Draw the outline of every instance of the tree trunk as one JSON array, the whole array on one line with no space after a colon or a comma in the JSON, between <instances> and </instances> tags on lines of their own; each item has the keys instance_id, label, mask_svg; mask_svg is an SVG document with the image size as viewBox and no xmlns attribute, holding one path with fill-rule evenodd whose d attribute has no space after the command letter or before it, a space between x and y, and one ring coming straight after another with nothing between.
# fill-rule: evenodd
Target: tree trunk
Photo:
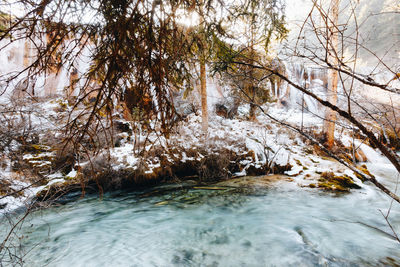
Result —
<instances>
[{"instance_id":1,"label":"tree trunk","mask_svg":"<svg viewBox=\"0 0 400 267\"><path fill-rule=\"evenodd\" d=\"M31 56L32 58L31 51L31 45L30 40L25 40L24 45L23 64L23 66L24 68L28 68L31 64ZM33 84L32 84L29 75L26 79L26 87L24 88L25 92L24 96L26 96L26 93L31 96L35 96L35 92Z\"/></svg>"},{"instance_id":2,"label":"tree trunk","mask_svg":"<svg viewBox=\"0 0 400 267\"><path fill-rule=\"evenodd\" d=\"M207 49L207 45L205 31L204 7L204 0L200 1L199 16L200 14L200 26L201 32L200 39L201 37L200 44L199 58L200 60L200 88L201 98L202 120L202 129L203 133L207 134L208 130L208 110L207 99L206 76L206 56L205 54Z\"/></svg>"},{"instance_id":3,"label":"tree trunk","mask_svg":"<svg viewBox=\"0 0 400 267\"><path fill-rule=\"evenodd\" d=\"M254 75L253 68L250 69L249 78L248 91L251 98L250 100L249 119L251 121L256 121L256 110L257 106L255 100L256 102L256 88L254 82ZM255 44L256 26L255 12L256 6L254 1L251 8L252 12L250 28L250 53L249 57L250 61L250 64L253 65L255 60L255 47L254 49Z\"/></svg>"},{"instance_id":4,"label":"tree trunk","mask_svg":"<svg viewBox=\"0 0 400 267\"><path fill-rule=\"evenodd\" d=\"M30 63L31 56L30 53L30 40L25 40L24 45L24 50L23 63L23 67L25 68L29 67Z\"/></svg>"},{"instance_id":5,"label":"tree trunk","mask_svg":"<svg viewBox=\"0 0 400 267\"><path fill-rule=\"evenodd\" d=\"M201 98L202 120L202 131L207 134L208 128L208 114L207 97L206 78L206 69L204 57L202 56L200 60L200 80L201 84L200 88Z\"/></svg>"},{"instance_id":6,"label":"tree trunk","mask_svg":"<svg viewBox=\"0 0 400 267\"><path fill-rule=\"evenodd\" d=\"M73 94L74 96L74 91L75 91L78 80L78 70L76 68L72 68L71 73L70 71L69 87L67 91L67 96L69 100L72 100Z\"/></svg>"},{"instance_id":7,"label":"tree trunk","mask_svg":"<svg viewBox=\"0 0 400 267\"><path fill-rule=\"evenodd\" d=\"M330 7L330 17L331 21L327 21L327 25L329 34L330 35L326 49L328 49L328 63L333 66L337 67L338 63L338 47L339 43L337 30L339 10L339 4L340 0L333 0ZM325 138L325 143L328 149L332 148L334 144L334 140L335 124L337 117L336 112L326 107L325 114L325 119L323 129L323 134ZM330 69L328 73L328 87L327 100L333 105L337 106L337 96L338 74L337 70Z\"/></svg>"},{"instance_id":8,"label":"tree trunk","mask_svg":"<svg viewBox=\"0 0 400 267\"><path fill-rule=\"evenodd\" d=\"M249 116L249 120L254 122L255 120L256 122L256 113L257 105L255 105L255 104L251 102L250 105Z\"/></svg>"}]
</instances>

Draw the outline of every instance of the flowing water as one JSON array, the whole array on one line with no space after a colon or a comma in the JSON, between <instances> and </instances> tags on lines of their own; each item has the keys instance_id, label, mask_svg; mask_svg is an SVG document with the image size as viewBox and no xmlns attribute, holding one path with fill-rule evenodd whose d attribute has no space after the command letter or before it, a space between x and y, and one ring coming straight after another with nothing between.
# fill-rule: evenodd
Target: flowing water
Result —
<instances>
[{"instance_id":1,"label":"flowing water","mask_svg":"<svg viewBox=\"0 0 400 267\"><path fill-rule=\"evenodd\" d=\"M24 257L26 266L322 266L398 266L400 262L400 244L391 237L389 228L378 209L386 211L391 203L386 196L372 189L355 191L350 194L339 195L301 188L292 183L279 183L268 187L235 188L227 186L223 187L174 188L162 187L147 191L104 195L103 199L93 196L59 206L35 212L25 222L21 232L24 236L21 240L23 250L29 253ZM400 205L394 204L389 218L395 229L400 232Z\"/></svg>"}]
</instances>

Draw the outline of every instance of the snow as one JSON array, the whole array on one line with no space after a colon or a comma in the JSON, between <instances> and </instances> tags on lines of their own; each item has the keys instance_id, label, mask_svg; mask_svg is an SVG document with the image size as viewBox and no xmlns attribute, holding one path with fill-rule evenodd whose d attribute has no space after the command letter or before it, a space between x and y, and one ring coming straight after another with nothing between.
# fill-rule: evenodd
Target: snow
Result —
<instances>
[{"instance_id":1,"label":"snow","mask_svg":"<svg viewBox=\"0 0 400 267\"><path fill-rule=\"evenodd\" d=\"M75 178L77 175L77 171L73 169L73 170L70 171L66 176L66 178Z\"/></svg>"},{"instance_id":2,"label":"snow","mask_svg":"<svg viewBox=\"0 0 400 267\"><path fill-rule=\"evenodd\" d=\"M273 121L263 114L259 114L255 123L240 118L232 119L227 119L214 115L209 118L209 129L207 135L203 134L201 128L201 117L192 114L176 128L176 132L172 134L168 140L163 136L152 133L139 132L136 137L123 133L117 134L121 139L121 146L110 149L112 165L115 170L122 170L126 168L136 170L145 158L138 152L142 150L149 154L155 148L165 152L169 149L177 148L172 157L182 162L193 161L199 161L205 157L200 151L200 149L216 154L220 149L227 149L239 155L244 155L253 150L254 159L250 157L242 160L240 164L245 167L239 172L233 173L234 176L245 176L247 169L251 166L259 168L267 164L284 166L288 164L292 165L292 169L284 174L292 177L294 183L301 187L314 183L322 172L331 171L338 175L346 174L353 178L359 185L365 188L352 172L333 160L304 152L308 145L303 142L299 135L285 128ZM322 119L309 112L302 112L298 109L284 109L274 104L265 107L270 115L295 126L318 130L322 125ZM69 105L62 99L56 99L42 103L37 111L37 115L31 116L34 127L54 131L58 137L63 134L57 130L60 126L52 121L60 115L57 111L61 104L66 105L68 111ZM348 147L354 142L355 147L359 147L364 153L368 159L368 168L378 174L378 179L392 170L387 159L378 152L359 140L354 140L347 134L336 135ZM61 183L68 179L77 177L77 171L73 170L65 175L58 173L48 175L49 183L44 186L30 188L24 191L24 197L15 197L9 196L1 199L0 204L8 203L6 207L2 212L9 212L28 203L38 192L55 183ZM27 153L23 155L23 159L37 166L50 166L52 162L48 159L56 156L55 152L51 151L51 147L41 146L42 153ZM163 167L158 157L154 157L147 161L145 173L149 174L153 173L155 169ZM22 188L30 185L21 182L13 184L13 188ZM189 150L199 150L197 156L187 156ZM15 141L8 149L17 149L20 145ZM0 177L11 177L9 172L3 171ZM165 154L167 160L174 162L169 153ZM241 106L241 112L245 112L246 107ZM152 122L152 127L156 129L158 125ZM83 167L88 162L77 164ZM381 170L387 167L387 171ZM377 169L377 164L381 165Z\"/></svg>"},{"instance_id":3,"label":"snow","mask_svg":"<svg viewBox=\"0 0 400 267\"><path fill-rule=\"evenodd\" d=\"M207 80L208 106L210 113L208 134L204 135L201 129L201 117L194 114L189 115L186 121L182 122L168 140L163 136L153 133L149 134L139 131L131 142L128 133L122 133L118 135L121 140L120 146L110 149L111 162L115 170L131 169L137 170L140 164L146 161L146 173L151 174L155 169L163 167L158 157L146 158L140 152L150 153L153 149L164 151L175 148L174 154L164 153L165 158L172 163L175 158L182 162L201 160L205 157L201 152L214 153L226 149L239 155L245 155L249 152L254 152L254 160L251 156L239 162L245 167L233 176L245 176L250 166L261 167L268 163L272 165L292 165L292 169L284 174L292 177L296 185L305 186L316 181L322 172L330 171L336 174L347 174L368 192L369 187L364 185L355 177L354 173L335 161L305 152L305 148L312 149L297 135L260 113L256 122L250 122L243 119L249 112L249 105L241 105L238 110L238 119L226 119L215 115L213 108L215 104L225 97L216 80ZM9 117L15 123L29 121L29 127L41 136L48 134L61 140L63 136L63 127L66 122L66 117L72 108L64 97L58 97L48 100L28 101L20 107L20 113L16 112ZM313 99L291 86L287 86L281 92L275 91L278 102L285 99L288 103L287 107L271 104L263 107L271 116L290 124L312 131L321 131L324 109ZM2 161L5 165L0 170L0 179L12 182L10 187L16 190L24 189L22 195L17 197L9 196L0 198L0 205L7 204L0 212L9 212L29 203L36 194L49 186L79 176L75 169L65 175L58 172L47 175L48 185L34 187L23 181L23 177L16 178L15 174L11 169L10 152L19 150L22 145L14 140L5 149ZM362 150L368 160L367 167L380 181L389 180L394 183L398 174L390 162L379 152L359 140L353 140L349 133L341 134L337 132L335 136L347 146L353 145ZM286 67L290 80L301 85L307 85L317 95L324 98L325 92L322 70L307 69L302 65L287 62ZM8 63L0 65L0 74L22 69L24 56L24 40L19 40L4 49L0 55L0 61ZM48 146L41 146L36 153L25 153L22 159L36 167L50 167L57 154ZM370 99L372 95L375 101L388 104L400 102L400 96L371 88L357 85L362 98ZM63 67L58 78L52 78L55 82L54 93L61 93L69 81L69 75ZM0 103L14 107L10 98L16 92L12 91L18 81L13 81L9 90L0 96ZM79 74L90 68L86 59L90 54L90 47L87 47L77 65ZM39 76L35 86L35 92L40 96L48 96L44 89L45 77ZM375 79L382 84L391 79L394 73L385 72ZM388 85L399 88L400 81L396 79ZM311 75L305 80L305 71L312 72L316 78L311 80ZM150 127L155 130L159 125L152 120ZM363 68L362 73L373 73L371 69ZM196 156L188 156L189 151L197 151ZM88 162L75 165L84 167ZM5 45L3 40L0 45ZM74 113L81 112L77 109Z\"/></svg>"},{"instance_id":4,"label":"snow","mask_svg":"<svg viewBox=\"0 0 400 267\"><path fill-rule=\"evenodd\" d=\"M354 147L357 148L361 149L367 158L369 162L373 162L377 164L387 164L391 165L390 161L379 152L378 151L363 143L359 140L354 140ZM346 135L341 136L341 141L347 146L348 146L352 145L353 141L351 137Z\"/></svg>"},{"instance_id":5,"label":"snow","mask_svg":"<svg viewBox=\"0 0 400 267\"><path fill-rule=\"evenodd\" d=\"M241 171L233 174L235 176L245 176L247 169L251 166L259 168L268 163L282 165L292 164L292 169L284 174L292 177L294 183L301 187L314 183L322 172L331 171L338 175L346 174L353 178L361 187L366 188L355 176L352 172L333 160L304 152L307 146L297 134L283 127L270 119L265 114L260 114L255 122L239 119L227 119L216 116L210 117L208 134L204 135L201 130L201 117L191 113L185 121L181 122L176 131L168 140L164 137L153 133L141 133L136 136L135 141L130 141L127 133L118 134L122 138L121 146L110 149L110 154L114 170L129 168L136 170L144 159L138 151L142 149L147 152L158 148L163 151L173 148L179 148L172 156L182 162L200 160L206 156L199 152L195 157L187 155L187 151L192 150L204 149L210 153L217 153L221 149L227 149L239 155L244 155L250 151L254 152L254 158L246 158L239 163L245 167ZM274 104L266 108L271 116L283 119L287 123L311 129L319 128L322 124L322 120L307 111L303 113L297 109L283 109ZM77 171L73 170L66 175L56 173L48 175L49 183L44 186L30 188L24 191L24 197L14 197L10 196L0 199L0 204L8 204L1 212L9 212L28 203L38 192L55 183L61 183L68 179L77 177ZM368 168L379 174L379 169L375 169L378 163L384 168L391 166L385 157L359 140L354 140L354 145L364 152L369 162ZM50 161L46 159L55 157L55 152L49 147L40 147L44 152L23 155L23 159L38 166L52 165ZM41 112L47 116L43 117L59 116L54 110L58 108L62 100L53 100L41 105ZM42 129L57 129L57 125L41 117L35 117L32 121L34 125ZM158 157L153 157L151 161L147 161L145 173L150 174L157 168L163 168ZM353 140L348 134L337 135L346 146L352 145ZM13 188L22 188L30 185L21 182L13 184ZM165 154L168 161L173 162L169 154ZM11 176L3 170L2 177ZM20 144L14 143L12 148L17 148ZM88 163L82 163L78 165L83 166ZM152 127L158 127L154 123ZM148 143L143 143L147 139ZM369 189L365 189L367 194Z\"/></svg>"},{"instance_id":6,"label":"snow","mask_svg":"<svg viewBox=\"0 0 400 267\"><path fill-rule=\"evenodd\" d=\"M55 153L53 152L43 152L45 153L40 153L35 155L29 154L25 154L23 157L24 160L28 160L41 158L48 157L55 157ZM32 162L31 160L30 162Z\"/></svg>"},{"instance_id":7,"label":"snow","mask_svg":"<svg viewBox=\"0 0 400 267\"><path fill-rule=\"evenodd\" d=\"M111 157L113 157L119 164L113 167L117 170L126 167L133 167L139 162L139 158L136 157L133 152L134 151L133 147L134 148L133 144L127 143L120 147L114 148L113 148L110 153Z\"/></svg>"},{"instance_id":8,"label":"snow","mask_svg":"<svg viewBox=\"0 0 400 267\"><path fill-rule=\"evenodd\" d=\"M182 152L182 155L181 162L191 161L196 160L192 157L188 157L185 152Z\"/></svg>"},{"instance_id":9,"label":"snow","mask_svg":"<svg viewBox=\"0 0 400 267\"><path fill-rule=\"evenodd\" d=\"M295 165L290 171L286 171L286 174L290 176L296 176L300 174L301 172L302 170L303 172L303 167L299 165Z\"/></svg>"},{"instance_id":10,"label":"snow","mask_svg":"<svg viewBox=\"0 0 400 267\"><path fill-rule=\"evenodd\" d=\"M182 162L200 160L203 156L189 157L184 149L228 149L240 155L250 151L254 151L254 158L241 159L240 164L245 167L241 171L233 174L235 176L245 176L247 169L251 166L258 168L268 163L284 166L288 164L292 164L292 169L284 174L293 177L295 183L301 186L306 186L317 181L321 172L332 172L338 175L345 173L360 183L353 173L334 160L303 152L308 145L303 143L297 134L281 126L262 114L257 117L257 123L239 119L226 119L218 116L210 117L208 133L205 137L201 131L201 117L191 114L178 128L176 135L172 135L168 141L169 145L173 147L181 148L179 153L174 153L173 157L178 159ZM306 127L313 129L322 125L321 119L308 112L302 113L298 110L284 110L273 105L268 107L268 112L273 116L285 119L294 125ZM133 145L128 142L121 147L112 149L111 154L116 162L114 168L118 169L137 166L143 158L133 153ZM149 135L154 147L163 146L168 142L161 137L156 138ZM380 156L373 149L358 141L362 150L371 150L375 153L367 156L374 157ZM161 167L160 162L154 164L148 164L146 173L151 173L153 169ZM347 140L348 136L344 135L343 140Z\"/></svg>"},{"instance_id":11,"label":"snow","mask_svg":"<svg viewBox=\"0 0 400 267\"><path fill-rule=\"evenodd\" d=\"M251 122L244 119L249 111L248 105L241 105L238 110L239 115L234 119L228 119L217 116L213 113L212 106L224 97L218 89L216 83L209 83L209 105L210 113L208 134L203 134L201 128L201 117L191 113L184 122L180 122L168 140L164 136L154 133L147 134L144 130L139 130L133 137L126 133L119 133L117 137L121 138L120 146L110 149L112 167L116 170L131 169L136 171L145 160L146 173L151 174L155 169L163 167L158 157L146 158L139 152L150 153L154 150L163 151L166 159L172 163L177 159L181 162L194 161L200 161L206 156L202 154L203 149L207 153L217 153L224 148L238 155L245 155L250 152L255 156L241 160L240 164L244 166L242 170L233 174L235 176L245 176L250 166L261 167L267 164L284 166L288 164L292 165L292 169L285 173L293 178L295 185L306 186L316 181L322 172L330 171L336 174L346 174L362 185L352 172L336 162L310 153L306 153L305 149L312 149L295 133L271 120L267 115L259 114L256 122ZM324 110L313 100L306 96L304 98L307 107L302 112L300 102L303 98L303 94L299 93L296 88L290 88L289 107L283 107L278 104L269 104L263 107L269 115L292 125L312 131L319 132L323 124L322 115ZM71 109L67 101L60 96L47 101L29 102L21 108L29 119L31 127L42 135L49 133L57 138L63 138L62 127L66 121L65 117ZM389 161L377 151L365 144L360 140L353 140L348 133L341 134L337 132L335 136L347 146L353 145L363 151L368 160L368 168L380 179L393 174L393 168ZM26 189L23 197L14 197L10 196L0 199L0 204L8 203L6 207L2 212L9 211L21 206L34 197L36 193L53 184L63 182L67 179L75 178L78 174L75 169L66 175L58 173L48 175L49 181L48 185ZM24 154L22 159L38 167L52 166L51 159L57 156L51 147L41 146L40 152ZM318 78L311 81L306 81L318 95L322 95L324 82ZM0 179L12 177L9 164L5 170L0 170ZM21 145L14 140L4 153L18 150ZM12 188L23 188L30 185L17 180L13 182ZM16 121L23 120L18 114L14 114L12 118ZM153 129L159 128L156 122L151 122L149 126ZM197 151L196 156L188 156L189 151ZM175 149L172 155L164 152ZM77 164L82 167L88 162ZM61 77L60 83L67 81ZM5 101L3 96L1 101Z\"/></svg>"}]
</instances>

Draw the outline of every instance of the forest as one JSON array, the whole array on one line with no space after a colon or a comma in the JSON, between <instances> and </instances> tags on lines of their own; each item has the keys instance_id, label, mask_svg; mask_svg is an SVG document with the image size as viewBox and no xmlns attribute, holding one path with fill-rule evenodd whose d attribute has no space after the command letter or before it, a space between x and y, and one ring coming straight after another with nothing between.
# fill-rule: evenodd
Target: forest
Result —
<instances>
[{"instance_id":1,"label":"forest","mask_svg":"<svg viewBox=\"0 0 400 267\"><path fill-rule=\"evenodd\" d=\"M0 266L400 266L400 137L400 4L398 0L165 0L0 0Z\"/></svg>"}]
</instances>

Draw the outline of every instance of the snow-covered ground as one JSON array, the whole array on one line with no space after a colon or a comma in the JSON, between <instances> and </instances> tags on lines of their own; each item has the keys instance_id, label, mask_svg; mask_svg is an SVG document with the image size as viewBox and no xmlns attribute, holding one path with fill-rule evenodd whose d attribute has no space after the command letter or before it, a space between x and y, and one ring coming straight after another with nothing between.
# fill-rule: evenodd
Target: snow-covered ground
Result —
<instances>
[{"instance_id":1,"label":"snow-covered ground","mask_svg":"<svg viewBox=\"0 0 400 267\"><path fill-rule=\"evenodd\" d=\"M271 166L276 165L284 166L290 164L292 168L284 173L292 178L293 182L302 187L306 187L317 182L321 173L331 172L338 176L347 175L352 178L358 186L365 187L352 171L331 158L317 155L310 144L294 132L271 120L264 114L259 114L256 122L239 119L228 119L217 116L210 118L208 134L204 135L201 130L201 117L191 114L186 121L181 123L176 134L170 137L168 141L158 136L147 137L151 144L143 149L147 151L158 145L168 150L168 142L173 145L178 145L184 148L180 150L180 154L173 155L183 162L187 160L201 160L202 156L199 152L197 157L187 158L185 149L200 147L212 150L226 148L239 154L254 151L254 158L240 161L245 166L241 172L233 173L233 176L244 176L250 167L260 168L271 162ZM296 126L318 132L322 129L322 119L309 113L302 113L295 109L287 110L278 108L274 104L268 108L268 113L274 117ZM348 147L354 145L357 151L361 150L369 166L385 162L389 166L388 160L377 151L358 140L351 137L349 131L336 132L336 138ZM124 142L122 146L112 149L111 154L117 164L113 165L115 169L128 168L137 168L141 159L132 152L134 148L131 142ZM151 173L153 169L160 167L160 162L156 157L153 164L149 164L147 172ZM386 177L376 177L381 180ZM246 149L243 151L243 144Z\"/></svg>"},{"instance_id":2,"label":"snow-covered ground","mask_svg":"<svg viewBox=\"0 0 400 267\"><path fill-rule=\"evenodd\" d=\"M247 121L243 118L227 119L214 114L210 115L208 134L204 134L201 130L201 117L192 113L177 125L168 139L156 132L142 131L135 131L131 134L124 132L119 133L120 142L118 147L104 150L98 157L108 153L111 157L112 168L117 171L126 169L135 170L145 165L145 174L151 174L157 170L164 167L161 159L157 156L142 156L151 155L151 151L158 150L170 161L175 162L200 161L205 157L202 153L217 153L223 149L230 151L238 155L253 155L240 160L241 170L230 175L235 176L243 176L247 174L249 169L258 169L267 165L271 167L275 165L284 166L289 164L293 167L284 173L295 184L300 187L309 187L313 184L318 184L321 173L331 172L335 175L348 175L367 193L369 189L355 176L352 171L330 158L318 155L307 141L294 132L273 121L266 114L259 113L256 122ZM5 206L0 212L9 212L30 202L37 193L55 183L61 184L77 177L79 170L77 163L73 170L66 174L51 170L52 162L56 154L52 147L45 147L49 144L41 144L38 150L23 153L22 160L34 168L48 170L44 175L47 184L33 184L22 174L16 175L17 171L12 169L10 151L5 150L2 155L5 163L0 171L0 179L8 181L15 192L21 189L21 193L8 196L0 196L0 206ZM62 99L48 99L26 105L22 110L30 110L29 115L30 129L35 129L35 133L39 133L39 140L46 140L49 136L61 141L64 133L63 127L71 107ZM336 138L348 147L353 144L365 154L368 168L374 171L378 180L385 180L388 173L393 171L391 166L381 154L361 141L351 137L349 131L336 132ZM322 125L322 119L310 113L303 113L297 109L284 109L275 104L269 104L264 107L269 115L292 125L320 133ZM15 119L21 120L20 114L14 113ZM13 143L15 151L22 144ZM79 164L83 169L88 162L80 162ZM246 107L241 107L242 112L246 112ZM380 169L380 165L384 166L385 170ZM148 127L158 128L152 124Z\"/></svg>"}]
</instances>

